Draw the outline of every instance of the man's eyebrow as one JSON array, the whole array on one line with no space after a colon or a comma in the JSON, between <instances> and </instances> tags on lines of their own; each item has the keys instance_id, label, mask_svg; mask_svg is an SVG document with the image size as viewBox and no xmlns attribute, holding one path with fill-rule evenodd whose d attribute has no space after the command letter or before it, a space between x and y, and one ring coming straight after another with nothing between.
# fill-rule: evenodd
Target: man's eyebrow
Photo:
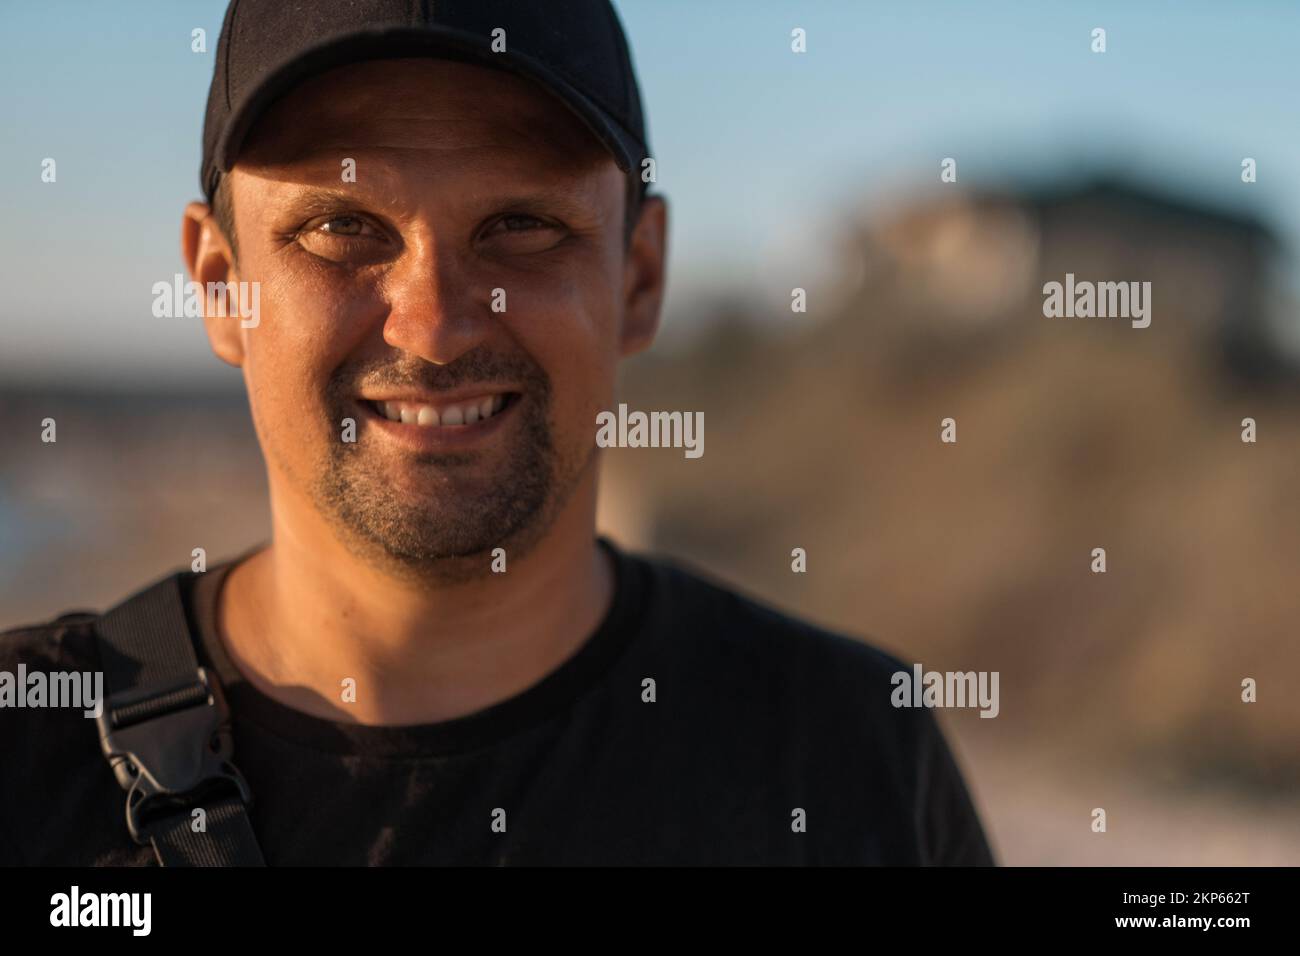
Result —
<instances>
[{"instance_id":1,"label":"man's eyebrow","mask_svg":"<svg viewBox=\"0 0 1300 956\"><path fill-rule=\"evenodd\" d=\"M487 210L509 210L529 215L588 216L592 214L595 197L587 190L577 187L545 185L530 189L521 189L516 183L509 192L496 193L484 192L474 202ZM320 187L304 187L285 197L279 205L295 215L312 216L336 212L344 208L356 208L376 205L370 197L343 189ZM380 201L379 206L390 206L389 202Z\"/></svg>"},{"instance_id":2,"label":"man's eyebrow","mask_svg":"<svg viewBox=\"0 0 1300 956\"><path fill-rule=\"evenodd\" d=\"M529 192L516 192L495 196L485 197L484 204L510 209L517 212L540 215L552 214L557 215L589 215L593 209L594 197L585 191L573 189L540 188Z\"/></svg>"},{"instance_id":3,"label":"man's eyebrow","mask_svg":"<svg viewBox=\"0 0 1300 956\"><path fill-rule=\"evenodd\" d=\"M291 211L295 214L314 215L335 212L344 207L361 204L361 198L345 190L314 187L296 190L278 203L283 209Z\"/></svg>"}]
</instances>

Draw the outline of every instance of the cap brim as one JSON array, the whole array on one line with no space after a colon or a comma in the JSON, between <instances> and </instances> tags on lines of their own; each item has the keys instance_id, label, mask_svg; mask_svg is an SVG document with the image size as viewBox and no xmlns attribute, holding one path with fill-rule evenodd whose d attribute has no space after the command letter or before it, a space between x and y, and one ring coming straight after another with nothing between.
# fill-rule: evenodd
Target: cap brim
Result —
<instances>
[{"instance_id":1,"label":"cap brim","mask_svg":"<svg viewBox=\"0 0 1300 956\"><path fill-rule=\"evenodd\" d=\"M214 150L214 166L205 185L211 196L218 176L231 170L249 130L270 104L306 80L337 67L366 60L423 57L458 60L513 72L537 83L570 108L610 152L621 170L628 173L639 164L645 147L601 107L545 65L527 55L513 52L495 53L485 48L484 37L447 27L430 26L417 28L389 27L355 32L331 39L299 53L272 68L234 107Z\"/></svg>"}]
</instances>

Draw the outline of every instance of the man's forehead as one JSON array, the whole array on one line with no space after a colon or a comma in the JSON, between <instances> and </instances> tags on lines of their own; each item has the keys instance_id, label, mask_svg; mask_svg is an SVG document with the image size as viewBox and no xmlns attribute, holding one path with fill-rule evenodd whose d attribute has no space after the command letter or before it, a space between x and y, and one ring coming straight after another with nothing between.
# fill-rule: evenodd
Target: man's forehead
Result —
<instances>
[{"instance_id":1,"label":"man's forehead","mask_svg":"<svg viewBox=\"0 0 1300 956\"><path fill-rule=\"evenodd\" d=\"M277 165L368 152L415 150L431 152L469 150L530 155L543 164L564 160L584 166L612 157L578 118L556 98L529 81L504 71L446 60L402 59L362 62L332 70L297 87L265 113L251 133L240 156L240 162L254 166Z\"/></svg>"}]
</instances>

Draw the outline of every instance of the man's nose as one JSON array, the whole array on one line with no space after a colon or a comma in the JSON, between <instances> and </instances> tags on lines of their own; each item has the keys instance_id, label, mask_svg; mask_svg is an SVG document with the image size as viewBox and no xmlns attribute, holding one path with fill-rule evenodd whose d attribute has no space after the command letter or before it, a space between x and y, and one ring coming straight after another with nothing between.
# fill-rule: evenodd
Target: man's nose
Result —
<instances>
[{"instance_id":1,"label":"man's nose","mask_svg":"<svg viewBox=\"0 0 1300 956\"><path fill-rule=\"evenodd\" d=\"M383 330L384 341L392 347L408 352L435 364L449 364L487 339L491 327L490 290L476 288L468 278L466 269L455 256L438 249L435 243L429 242L408 249L386 278L386 291L390 306Z\"/></svg>"}]
</instances>

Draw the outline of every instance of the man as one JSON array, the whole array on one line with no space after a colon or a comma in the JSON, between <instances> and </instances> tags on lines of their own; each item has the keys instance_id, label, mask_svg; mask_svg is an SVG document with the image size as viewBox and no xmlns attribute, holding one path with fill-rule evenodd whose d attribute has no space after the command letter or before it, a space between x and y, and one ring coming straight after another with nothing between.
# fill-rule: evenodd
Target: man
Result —
<instances>
[{"instance_id":1,"label":"man","mask_svg":"<svg viewBox=\"0 0 1300 956\"><path fill-rule=\"evenodd\" d=\"M108 864L855 864L986 864L992 857L950 752L929 712L891 707L891 675L905 666L860 642L815 630L672 564L636 557L595 536L597 413L612 406L618 362L653 341L664 287L666 203L644 190L647 149L637 86L619 24L607 2L415 4L382 0L328 6L306 23L275 0L242 0L226 14L208 109L202 177L210 202L186 208L181 246L192 280L215 289L204 322L215 355L241 370L267 467L273 524L271 544L201 573L180 573L104 617L73 614L0 640L5 669L106 673L108 700L96 732L78 710L2 711L6 776L23 783L0 794L0 854L5 862ZM244 282L259 289L255 322L231 306Z\"/></svg>"}]
</instances>

